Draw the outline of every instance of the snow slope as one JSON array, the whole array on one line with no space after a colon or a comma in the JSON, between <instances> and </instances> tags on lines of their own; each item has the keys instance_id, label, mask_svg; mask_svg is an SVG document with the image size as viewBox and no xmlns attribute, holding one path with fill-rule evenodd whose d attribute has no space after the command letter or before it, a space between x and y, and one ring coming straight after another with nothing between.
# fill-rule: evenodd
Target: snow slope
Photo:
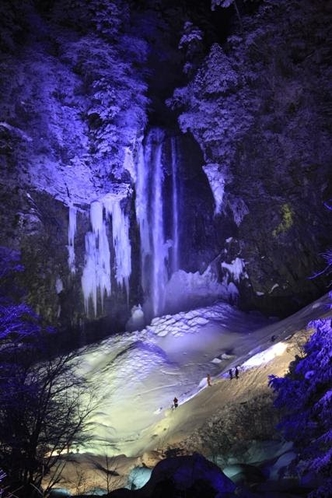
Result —
<instances>
[{"instance_id":1,"label":"snow slope","mask_svg":"<svg viewBox=\"0 0 332 498\"><path fill-rule=\"evenodd\" d=\"M289 340L294 333L304 328L310 320L329 312L329 297L325 296L289 318L280 322L255 314L245 313L228 304L218 303L213 306L154 319L146 329L114 336L91 347L84 353L80 366L80 373L88 378L99 400L98 409L90 420L93 438L88 447L79 450L97 454L108 454L112 456L124 454L128 457L137 457L147 450L155 448L165 440L165 434L160 434L160 429L169 431L169 422L165 423L165 419L180 417L179 413L186 413L186 429L182 429L189 434L207 417L208 408L205 404L208 372L212 378L212 392L220 382L229 381L228 369L240 364L241 391L244 389L244 373L249 369L269 363L276 357L285 354ZM196 406L193 418L188 417L193 409L190 400L204 406L202 416L198 418ZM172 400L176 396L180 402L176 413L171 413ZM234 387L230 393L234 396ZM193 401L199 395L199 400Z\"/></svg>"}]
</instances>

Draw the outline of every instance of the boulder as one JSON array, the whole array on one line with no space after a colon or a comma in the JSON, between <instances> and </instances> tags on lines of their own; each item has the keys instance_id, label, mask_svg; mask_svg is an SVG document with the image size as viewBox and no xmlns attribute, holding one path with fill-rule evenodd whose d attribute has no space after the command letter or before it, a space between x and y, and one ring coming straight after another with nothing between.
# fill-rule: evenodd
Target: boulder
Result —
<instances>
[{"instance_id":1,"label":"boulder","mask_svg":"<svg viewBox=\"0 0 332 498\"><path fill-rule=\"evenodd\" d=\"M235 496L234 494L236 486L215 464L206 459L201 454L196 454L189 456L183 456L164 459L156 465L148 482L140 489L132 491L122 489L113 491L107 495L110 498L121 498L125 497L140 498L174 498L179 496L179 493L185 494L186 498L198 498L204 496L204 498L223 498Z\"/></svg>"}]
</instances>

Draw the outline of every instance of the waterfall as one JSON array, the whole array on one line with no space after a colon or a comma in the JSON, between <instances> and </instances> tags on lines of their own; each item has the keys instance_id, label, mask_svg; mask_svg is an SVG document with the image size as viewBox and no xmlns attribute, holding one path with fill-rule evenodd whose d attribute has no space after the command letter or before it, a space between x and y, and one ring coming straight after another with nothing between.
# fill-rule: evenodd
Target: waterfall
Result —
<instances>
[{"instance_id":1,"label":"waterfall","mask_svg":"<svg viewBox=\"0 0 332 498\"><path fill-rule=\"evenodd\" d=\"M173 214L172 235L173 242L172 249L172 273L176 272L179 268L179 210L178 195L179 189L178 180L178 176L177 159L178 159L176 138L172 136L171 141L171 155L172 177L172 210Z\"/></svg>"},{"instance_id":2,"label":"waterfall","mask_svg":"<svg viewBox=\"0 0 332 498\"><path fill-rule=\"evenodd\" d=\"M129 149L125 151L124 168L131 172L131 176L135 183L135 207L140 236L140 265L141 285L144 295L141 305L147 320L165 313L165 306L167 285L172 274L179 269L179 217L178 213L179 193L177 142L175 138L169 139L163 130L156 128L151 130L138 148L135 164ZM85 235L85 263L82 276L82 287L86 314L92 311L95 316L102 310L105 296L109 297L114 290L114 286L126 289L127 304L129 304L129 281L132 270L130 232L129 219L121 205L128 197L128 188L114 185L115 190L92 202L90 206L90 218L91 230ZM71 212L68 240L69 250L74 249L74 212ZM74 261L72 256L70 261Z\"/></svg>"},{"instance_id":3,"label":"waterfall","mask_svg":"<svg viewBox=\"0 0 332 498\"><path fill-rule=\"evenodd\" d=\"M169 263L171 253L172 263L171 271L178 269L178 252L179 248L178 225L178 207L176 155L176 145L174 140L171 141L172 157L166 157L163 147L166 141L165 134L161 129L155 128L150 131L140 151L137 163L136 186L136 213L140 231L141 247L141 281L144 294L144 313L149 318L162 315L165 310L165 288L170 276ZM166 206L165 195L165 171L171 169L172 181L172 195L171 206ZM166 238L165 227L166 223L165 216L166 208L171 211L172 221L172 240ZM170 165L164 164L165 160L170 161Z\"/></svg>"},{"instance_id":4,"label":"waterfall","mask_svg":"<svg viewBox=\"0 0 332 498\"><path fill-rule=\"evenodd\" d=\"M148 147L150 159L150 164L152 176L152 185L151 214L152 212L151 225L153 254L152 275L152 294L153 312L154 316L158 316L163 310L164 306L163 297L163 288L167 281L167 272L166 265L168 257L168 251L164 239L163 197L163 180L164 178L161 158L162 148L163 133L158 130L152 135L152 143L150 142Z\"/></svg>"},{"instance_id":5,"label":"waterfall","mask_svg":"<svg viewBox=\"0 0 332 498\"><path fill-rule=\"evenodd\" d=\"M149 172L147 167L146 169L145 152L144 148L141 144L139 148L137 164L136 185L136 199L135 203L136 215L139 226L141 247L140 253L141 259L141 285L146 298L149 291L149 280L150 276L148 270L152 253L152 243L150 239L150 223L148 218L149 208L149 199L150 195L149 188Z\"/></svg>"}]
</instances>

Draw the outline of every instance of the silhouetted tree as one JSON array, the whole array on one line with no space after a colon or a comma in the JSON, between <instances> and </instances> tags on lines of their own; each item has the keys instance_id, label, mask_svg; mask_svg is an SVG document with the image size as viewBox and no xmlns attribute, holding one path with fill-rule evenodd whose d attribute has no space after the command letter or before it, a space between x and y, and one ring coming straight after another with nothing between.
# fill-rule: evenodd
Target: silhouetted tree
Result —
<instances>
[{"instance_id":1,"label":"silhouetted tree","mask_svg":"<svg viewBox=\"0 0 332 498\"><path fill-rule=\"evenodd\" d=\"M47 487L51 488L61 473L62 465L58 465L62 452L68 452L71 446L81 444L86 438L85 432L87 416L91 413L92 405L86 402L89 396L85 380L76 376L75 367L79 360L76 354L57 354L54 345L55 330L43 327L40 319L25 303L17 303L4 294L4 288L8 293L8 280L13 269L18 268L10 252L0 251L2 257L0 261L0 438L0 467L6 474L5 483L8 488L15 491L15 496L30 497L39 496L43 480L51 468L56 469ZM85 397L84 407L82 401L83 392Z\"/></svg>"}]
</instances>

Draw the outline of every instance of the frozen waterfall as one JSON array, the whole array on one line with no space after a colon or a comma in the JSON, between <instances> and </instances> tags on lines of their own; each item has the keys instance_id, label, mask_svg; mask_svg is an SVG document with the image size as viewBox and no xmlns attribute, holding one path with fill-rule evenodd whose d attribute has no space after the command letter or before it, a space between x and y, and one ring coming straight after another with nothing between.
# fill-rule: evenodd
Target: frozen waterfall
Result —
<instances>
[{"instance_id":1,"label":"frozen waterfall","mask_svg":"<svg viewBox=\"0 0 332 498\"><path fill-rule=\"evenodd\" d=\"M112 269L114 272L114 276L116 284L125 288L128 302L129 296L129 279L131 272L131 249L129 237L129 222L127 216L122 212L120 204L122 198L115 194L108 194L99 200L92 202L90 206L90 219L92 230L85 235L85 265L82 277L82 285L85 307L87 314L89 314L90 306L90 302L92 301L94 315L97 315L98 305L98 299L100 297L101 309L103 309L104 298L111 295ZM110 249L108 234L111 230L112 236L112 245Z\"/></svg>"},{"instance_id":2,"label":"frozen waterfall","mask_svg":"<svg viewBox=\"0 0 332 498\"><path fill-rule=\"evenodd\" d=\"M176 272L179 268L179 213L178 196L179 190L178 179L177 156L178 158L177 149L177 141L175 137L172 137L171 140L172 179L172 199L173 221L172 236L173 240L172 261L172 273Z\"/></svg>"},{"instance_id":3,"label":"frozen waterfall","mask_svg":"<svg viewBox=\"0 0 332 498\"><path fill-rule=\"evenodd\" d=\"M141 281L144 294L144 313L149 318L159 316L164 312L165 304L165 287L173 271L178 270L178 252L179 248L178 225L178 208L176 158L175 142L171 139L171 157L168 157L164 149L167 138L161 129L155 128L150 131L140 151L137 163L136 182L136 213L139 225L141 244L141 270L142 276ZM170 174L172 186L171 202L167 203L165 192L165 179L166 171ZM171 227L171 233L167 234L166 229L167 222Z\"/></svg>"},{"instance_id":4,"label":"frozen waterfall","mask_svg":"<svg viewBox=\"0 0 332 498\"><path fill-rule=\"evenodd\" d=\"M163 130L156 128L151 130L137 149L134 163L129 148L125 152L124 168L131 172L131 177L135 182L135 207L140 237L140 268L141 286L144 296L141 305L146 319L150 320L154 317L162 315L165 311L166 289L171 276L179 269L179 191L177 139L168 137ZM129 291L132 268L132 254L129 219L126 213L126 200L130 197L128 189L119 190L119 185L114 185L115 190L92 202L90 206L90 221L91 229L85 234L85 259L82 277L82 287L86 313L95 316L102 312L105 299L115 290L123 289L129 306ZM75 212L71 209L68 236L69 263L71 269L74 264L74 239L76 223Z\"/></svg>"},{"instance_id":5,"label":"frozen waterfall","mask_svg":"<svg viewBox=\"0 0 332 498\"><path fill-rule=\"evenodd\" d=\"M76 270L75 265L75 247L74 242L76 231L76 220L77 210L75 207L71 206L69 208L69 213L68 236L68 263L71 273L75 273Z\"/></svg>"},{"instance_id":6,"label":"frozen waterfall","mask_svg":"<svg viewBox=\"0 0 332 498\"><path fill-rule=\"evenodd\" d=\"M104 196L103 201L107 215L112 219L112 238L115 255L115 279L117 284L122 287L125 286L128 302L129 296L129 278L131 274L131 249L129 235L129 220L122 210L120 204L120 199L113 195L108 195Z\"/></svg>"},{"instance_id":7,"label":"frozen waterfall","mask_svg":"<svg viewBox=\"0 0 332 498\"><path fill-rule=\"evenodd\" d=\"M87 233L85 237L85 265L82 277L82 286L84 297L85 308L87 313L89 312L89 301L92 300L94 314L97 314L98 291L99 292L102 306L105 294L110 296L111 290L111 277L110 252L107 234L107 229L106 222L103 215L103 204L98 201L93 201L90 206L90 218L92 231Z\"/></svg>"}]
</instances>

